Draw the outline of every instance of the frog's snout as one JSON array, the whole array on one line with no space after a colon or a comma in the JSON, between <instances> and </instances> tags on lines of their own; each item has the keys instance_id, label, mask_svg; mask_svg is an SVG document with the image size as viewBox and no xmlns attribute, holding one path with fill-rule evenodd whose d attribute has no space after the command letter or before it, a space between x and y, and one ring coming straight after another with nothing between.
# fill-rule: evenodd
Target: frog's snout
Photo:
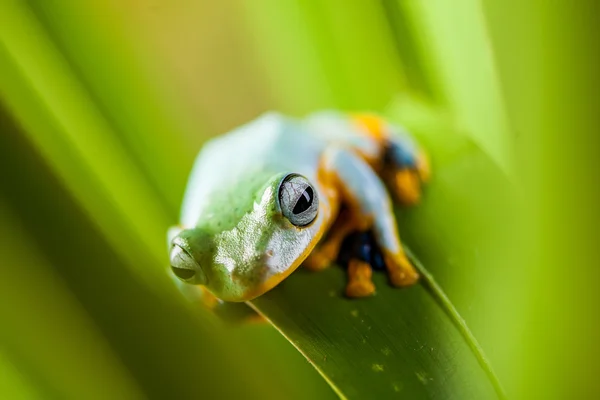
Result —
<instances>
[{"instance_id":1,"label":"frog's snout","mask_svg":"<svg viewBox=\"0 0 600 400\"><path fill-rule=\"evenodd\" d=\"M205 276L201 268L198 264L185 249L176 244L174 244L170 253L170 259L171 269L176 276L181 280L188 283L199 284L205 284L206 282Z\"/></svg>"}]
</instances>

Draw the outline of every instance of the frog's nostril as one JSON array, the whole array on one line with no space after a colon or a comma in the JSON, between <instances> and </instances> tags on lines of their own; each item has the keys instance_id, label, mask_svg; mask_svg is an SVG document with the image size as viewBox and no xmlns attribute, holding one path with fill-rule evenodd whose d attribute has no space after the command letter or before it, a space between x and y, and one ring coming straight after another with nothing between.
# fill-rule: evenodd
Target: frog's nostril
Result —
<instances>
[{"instance_id":1,"label":"frog's nostril","mask_svg":"<svg viewBox=\"0 0 600 400\"><path fill-rule=\"evenodd\" d=\"M190 269L183 268L179 268L174 266L170 266L174 274L179 278L183 280L188 280L194 277L195 273L195 271Z\"/></svg>"}]
</instances>

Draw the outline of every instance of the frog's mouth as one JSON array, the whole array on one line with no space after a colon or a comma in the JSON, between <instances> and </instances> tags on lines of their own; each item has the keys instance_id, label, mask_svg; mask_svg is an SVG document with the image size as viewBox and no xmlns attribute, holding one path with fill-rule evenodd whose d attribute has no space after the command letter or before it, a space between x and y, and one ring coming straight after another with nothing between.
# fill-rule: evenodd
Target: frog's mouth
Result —
<instances>
[{"instance_id":1,"label":"frog's mouth","mask_svg":"<svg viewBox=\"0 0 600 400\"><path fill-rule=\"evenodd\" d=\"M304 262L311 252L317 242L321 239L322 231L315 226L315 229L296 230L293 235L286 235L283 230L280 237L275 236L262 257L263 262L261 270L260 284L250 287L244 295L244 301L251 300L271 290L284 280ZM288 236L287 240L282 238Z\"/></svg>"},{"instance_id":2,"label":"frog's mouth","mask_svg":"<svg viewBox=\"0 0 600 400\"><path fill-rule=\"evenodd\" d=\"M282 272L275 274L269 273L269 268L265 265L263 271L265 278L259 285L250 287L248 291L247 290L243 297L240 301L249 301L254 299L266 293L275 287L289 276L293 272L294 272L306 257L306 256L298 260L297 265L293 265Z\"/></svg>"}]
</instances>

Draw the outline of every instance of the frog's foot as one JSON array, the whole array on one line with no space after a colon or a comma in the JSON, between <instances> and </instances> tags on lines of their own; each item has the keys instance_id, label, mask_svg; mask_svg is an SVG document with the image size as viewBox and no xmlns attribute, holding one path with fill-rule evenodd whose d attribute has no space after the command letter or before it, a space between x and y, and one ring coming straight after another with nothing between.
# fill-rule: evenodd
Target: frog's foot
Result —
<instances>
[{"instance_id":1,"label":"frog's foot","mask_svg":"<svg viewBox=\"0 0 600 400\"><path fill-rule=\"evenodd\" d=\"M418 281L419 275L404 253L397 255L386 253L384 255L384 259L390 280L393 286L400 287L408 286L412 285Z\"/></svg>"},{"instance_id":2,"label":"frog's foot","mask_svg":"<svg viewBox=\"0 0 600 400\"><path fill-rule=\"evenodd\" d=\"M391 186L399 202L404 205L409 206L417 204L421 198L421 179L417 170L409 168L402 168L402 169L392 172L391 182Z\"/></svg>"},{"instance_id":3,"label":"frog's foot","mask_svg":"<svg viewBox=\"0 0 600 400\"><path fill-rule=\"evenodd\" d=\"M348 269L349 281L346 287L346 291L345 292L347 296L352 298L365 297L375 294L375 287L371 279L372 275L372 270L369 264L363 261L353 259L349 261Z\"/></svg>"},{"instance_id":4,"label":"frog's foot","mask_svg":"<svg viewBox=\"0 0 600 400\"><path fill-rule=\"evenodd\" d=\"M202 300L206 308L213 310L220 304L219 299L204 287L200 286L199 288L202 292Z\"/></svg>"},{"instance_id":5,"label":"frog's foot","mask_svg":"<svg viewBox=\"0 0 600 400\"><path fill-rule=\"evenodd\" d=\"M360 219L348 209L344 209L340 214L325 241L316 249L311 253L303 265L310 270L315 271L319 271L324 269L331 265L338 257L343 240L353 231L364 224L364 221Z\"/></svg>"},{"instance_id":6,"label":"frog's foot","mask_svg":"<svg viewBox=\"0 0 600 400\"><path fill-rule=\"evenodd\" d=\"M305 261L303 265L308 269L312 271L320 271L330 266L336 258L337 254L335 254L337 250L334 245L327 245L331 242L327 242L312 252Z\"/></svg>"}]
</instances>

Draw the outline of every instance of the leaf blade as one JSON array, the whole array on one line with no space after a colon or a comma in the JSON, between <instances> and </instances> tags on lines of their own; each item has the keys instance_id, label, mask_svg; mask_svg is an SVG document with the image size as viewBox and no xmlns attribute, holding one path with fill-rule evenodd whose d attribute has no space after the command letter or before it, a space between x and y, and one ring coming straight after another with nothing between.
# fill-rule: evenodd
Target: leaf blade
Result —
<instances>
[{"instance_id":1,"label":"leaf blade","mask_svg":"<svg viewBox=\"0 0 600 400\"><path fill-rule=\"evenodd\" d=\"M389 287L383 275L376 275L374 280L379 293L372 299L349 300L342 297L343 271L339 268L332 268L317 275L300 270L274 290L251 302L252 306L278 328L307 358L327 380L342 398L385 398L401 394L418 398L434 398L441 394L444 399L451 395L460 398L499 398L494 387L460 332L422 284L402 290ZM327 312L323 312L323 305L327 305Z\"/></svg>"},{"instance_id":2,"label":"leaf blade","mask_svg":"<svg viewBox=\"0 0 600 400\"><path fill-rule=\"evenodd\" d=\"M424 137L433 150L435 173L423 205L407 210L399 210L400 231L405 243L418 247L420 257L427 259L431 269L444 278L443 282L452 289L451 297L447 295L417 258L407 251L422 273L421 285L401 290L391 288L383 274L375 274L374 279L378 292L374 298L355 300L343 299L344 276L341 268L333 268L316 277L300 270L271 292L251 302L251 306L272 322L313 364L342 398L383 398L401 394L414 398L504 398L505 394L480 345L450 299L459 299L460 310L466 310L464 297L459 296L459 290L469 277L480 275L490 255L484 251L476 261L473 256L485 240L498 238L496 219L486 207L491 204L469 183L475 180L489 180L488 184L498 186L490 194L505 190L504 181L497 176L498 169L486 155L467 138L457 134L452 122L436 111L424 107L421 111L409 100L402 105L412 115L403 115L417 131L428 131L429 135ZM470 303L483 299L484 294L479 290L470 290ZM469 314L469 321L481 322Z\"/></svg>"}]
</instances>

